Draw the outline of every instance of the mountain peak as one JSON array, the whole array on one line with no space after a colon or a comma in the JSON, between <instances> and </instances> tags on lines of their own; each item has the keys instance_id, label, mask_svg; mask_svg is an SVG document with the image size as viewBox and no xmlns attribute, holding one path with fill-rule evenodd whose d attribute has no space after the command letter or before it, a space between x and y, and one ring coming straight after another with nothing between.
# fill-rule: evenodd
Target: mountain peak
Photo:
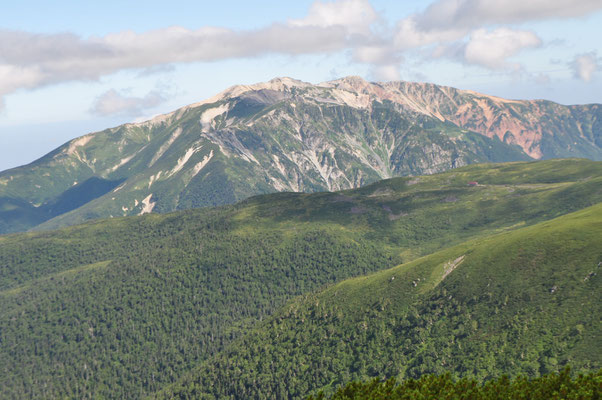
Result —
<instances>
[{"instance_id":1,"label":"mountain peak","mask_svg":"<svg viewBox=\"0 0 602 400\"><path fill-rule=\"evenodd\" d=\"M600 105L567 107L548 102L511 101L431 83L395 82L370 82L358 76L349 76L328 82L313 84L286 77L277 77L266 82L233 86L210 98L143 122L123 125L75 139L28 167L0 173L0 203L6 198L13 199L10 207L21 207L20 215L25 215L22 224L27 229L51 218L46 226L79 222L90 217L123 216L143 213L156 202L153 213L185 208L230 203L252 195L274 191L307 191L348 189L381 179L400 175L433 173L475 162L505 161L574 156L600 159L602 152L599 142ZM82 201L93 199L73 210L65 213L63 199L75 197ZM0 232L15 212L0 204ZM88 188L95 185L101 189L88 197ZM50 182L47 176L57 177Z\"/></svg>"},{"instance_id":2,"label":"mountain peak","mask_svg":"<svg viewBox=\"0 0 602 400\"><path fill-rule=\"evenodd\" d=\"M331 87L345 90L361 92L367 87L373 84L358 76L348 76L342 78L322 83L319 85L322 86Z\"/></svg>"},{"instance_id":3,"label":"mountain peak","mask_svg":"<svg viewBox=\"0 0 602 400\"><path fill-rule=\"evenodd\" d=\"M294 87L309 87L314 86L310 83L288 77L276 77L266 82L262 82L246 85L235 85L221 93L225 97L236 97L246 92L251 91L265 90L286 91Z\"/></svg>"},{"instance_id":4,"label":"mountain peak","mask_svg":"<svg viewBox=\"0 0 602 400\"><path fill-rule=\"evenodd\" d=\"M328 82L336 82L352 84L365 84L370 83L360 76L356 75L352 75L348 76L337 79Z\"/></svg>"},{"instance_id":5,"label":"mountain peak","mask_svg":"<svg viewBox=\"0 0 602 400\"><path fill-rule=\"evenodd\" d=\"M312 86L310 83L288 77L275 77L267 83L273 87L303 87ZM252 85L253 86L259 85L263 85L261 82L260 84Z\"/></svg>"}]
</instances>

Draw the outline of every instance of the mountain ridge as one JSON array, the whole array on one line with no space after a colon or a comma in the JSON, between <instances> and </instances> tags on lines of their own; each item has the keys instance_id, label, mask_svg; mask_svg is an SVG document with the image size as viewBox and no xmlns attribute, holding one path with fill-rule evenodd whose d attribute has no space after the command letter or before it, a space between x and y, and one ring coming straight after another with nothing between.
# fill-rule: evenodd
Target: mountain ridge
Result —
<instances>
[{"instance_id":1,"label":"mountain ridge","mask_svg":"<svg viewBox=\"0 0 602 400\"><path fill-rule=\"evenodd\" d=\"M126 124L73 139L30 165L0 172L0 233L37 228L45 229L74 224L93 218L112 217L232 203L252 195L280 191L310 192L354 188L388 177L434 173L473 163L529 160L535 158L576 156L602 160L601 105L563 106L551 102L506 100L434 84L401 82L371 83L357 77L348 77L315 85L290 78L279 78L252 85L235 85L208 99L143 122ZM91 178L97 179L96 198L71 198L72 210L53 206L66 191L83 183L91 187Z\"/></svg>"}]
</instances>

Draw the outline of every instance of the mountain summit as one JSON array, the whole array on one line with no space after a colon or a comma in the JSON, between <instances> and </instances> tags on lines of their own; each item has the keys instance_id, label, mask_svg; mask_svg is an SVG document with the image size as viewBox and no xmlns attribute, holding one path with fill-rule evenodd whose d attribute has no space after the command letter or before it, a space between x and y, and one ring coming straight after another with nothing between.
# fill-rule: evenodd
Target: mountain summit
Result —
<instances>
[{"instance_id":1,"label":"mountain summit","mask_svg":"<svg viewBox=\"0 0 602 400\"><path fill-rule=\"evenodd\" d=\"M0 234L33 228L53 228L95 218L132 215L230 203L257 194L280 191L301 191L308 192L354 188L380 179L403 175L430 174L473 163L509 161L562 157L583 157L602 160L601 104L565 106L543 100L525 101L508 100L434 84L402 82L368 82L359 77L346 77L316 85L289 78L276 78L268 82L234 86L211 98L144 122L127 124L74 139L31 164L0 173Z\"/></svg>"}]
</instances>

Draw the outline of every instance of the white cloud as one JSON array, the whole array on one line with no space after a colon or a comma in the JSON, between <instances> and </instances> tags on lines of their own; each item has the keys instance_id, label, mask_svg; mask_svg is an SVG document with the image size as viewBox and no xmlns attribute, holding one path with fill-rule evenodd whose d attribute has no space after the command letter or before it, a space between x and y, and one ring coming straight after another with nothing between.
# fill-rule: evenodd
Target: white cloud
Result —
<instances>
[{"instance_id":1,"label":"white cloud","mask_svg":"<svg viewBox=\"0 0 602 400\"><path fill-rule=\"evenodd\" d=\"M532 78L534 82L540 85L548 85L551 81L551 79L549 75L544 73L538 73L534 75L533 74Z\"/></svg>"},{"instance_id":2,"label":"white cloud","mask_svg":"<svg viewBox=\"0 0 602 400\"><path fill-rule=\"evenodd\" d=\"M515 70L520 68L520 64L509 64L506 60L520 52L521 50L540 46L542 42L533 32L513 30L506 28L499 28L489 32L484 29L478 29L472 32L469 40L464 49L464 58L467 63L476 64L492 69L505 69L510 68Z\"/></svg>"},{"instance_id":3,"label":"white cloud","mask_svg":"<svg viewBox=\"0 0 602 400\"><path fill-rule=\"evenodd\" d=\"M142 97L129 96L112 89L97 97L90 111L94 114L101 116L121 115L128 116L138 116L143 114L146 110L151 109L163 103L166 99L165 95L157 90L154 90Z\"/></svg>"},{"instance_id":4,"label":"white cloud","mask_svg":"<svg viewBox=\"0 0 602 400\"><path fill-rule=\"evenodd\" d=\"M143 69L143 70L139 72L137 76L139 77L143 77L150 76L155 74L159 74L168 73L175 71L175 66L172 64L160 64L158 65L153 65Z\"/></svg>"},{"instance_id":5,"label":"white cloud","mask_svg":"<svg viewBox=\"0 0 602 400\"><path fill-rule=\"evenodd\" d=\"M412 15L398 22L395 43L396 47L404 50L441 43L451 42L461 39L474 29L479 29L489 25L521 23L527 21L560 18L564 19L581 16L602 9L602 1L598 0L492 0L439 0L428 6L423 12Z\"/></svg>"},{"instance_id":6,"label":"white cloud","mask_svg":"<svg viewBox=\"0 0 602 400\"><path fill-rule=\"evenodd\" d=\"M361 46L354 49L353 54L353 60L356 62L375 65L379 65L400 64L402 60L401 54L393 49L389 43L383 42L384 43Z\"/></svg>"},{"instance_id":7,"label":"white cloud","mask_svg":"<svg viewBox=\"0 0 602 400\"><path fill-rule=\"evenodd\" d=\"M440 0L433 3L422 13L414 17L420 30L428 31L465 28L469 29L479 27L488 24L497 24L518 23L526 21L560 18L568 18L582 16L602 8L602 2L598 0L493 0Z\"/></svg>"},{"instance_id":8,"label":"white cloud","mask_svg":"<svg viewBox=\"0 0 602 400\"><path fill-rule=\"evenodd\" d=\"M595 52L588 53L582 54L575 56L573 62L569 65L572 67L573 71L575 77L587 82L591 81L595 72L600 69L600 64Z\"/></svg>"},{"instance_id":9,"label":"white cloud","mask_svg":"<svg viewBox=\"0 0 602 400\"><path fill-rule=\"evenodd\" d=\"M403 60L401 53L392 48L390 43L383 42L383 43L357 47L353 52L352 57L353 61L370 65L370 71L371 79L379 81L392 81L401 79L400 70L400 66Z\"/></svg>"},{"instance_id":10,"label":"white cloud","mask_svg":"<svg viewBox=\"0 0 602 400\"><path fill-rule=\"evenodd\" d=\"M384 65L378 65L373 68L372 74L377 81L396 81L401 79L401 77L398 64L386 64Z\"/></svg>"},{"instance_id":11,"label":"white cloud","mask_svg":"<svg viewBox=\"0 0 602 400\"><path fill-rule=\"evenodd\" d=\"M66 81L96 80L103 76L127 69L157 70L171 64L253 57L269 54L295 55L329 53L351 48L368 41L369 27L377 16L367 0L341 0L330 3L315 2L306 18L285 23L276 23L261 29L244 31L210 27L192 30L181 27L172 27L141 33L127 31L110 34L103 37L82 38L72 34L39 34L17 31L0 30L0 97L20 89L31 89Z\"/></svg>"},{"instance_id":12,"label":"white cloud","mask_svg":"<svg viewBox=\"0 0 602 400\"><path fill-rule=\"evenodd\" d=\"M417 19L413 16L399 21L397 25L397 31L394 38L394 44L397 49L406 50L426 46L437 43L454 41L462 38L468 33L468 29L464 28L432 29L423 29L419 27Z\"/></svg>"},{"instance_id":13,"label":"white cloud","mask_svg":"<svg viewBox=\"0 0 602 400\"><path fill-rule=\"evenodd\" d=\"M368 0L340 0L342 1L328 2L318 1L314 2L305 18L289 20L289 24L293 26L316 26L320 27L341 26L345 27L350 33L359 33L366 34L370 33L371 25L378 19L378 15L370 4Z\"/></svg>"},{"instance_id":14,"label":"white cloud","mask_svg":"<svg viewBox=\"0 0 602 400\"><path fill-rule=\"evenodd\" d=\"M393 46L400 51L419 51L419 57L424 59L444 57L494 70L518 70L524 67L518 63L510 63L508 59L520 53L522 50L536 48L542 45L542 41L534 32L514 29L498 25L513 24L535 20L578 17L602 9L602 0L585 0L577 2L570 0L438 0L429 5L423 12L411 15L397 23Z\"/></svg>"},{"instance_id":15,"label":"white cloud","mask_svg":"<svg viewBox=\"0 0 602 400\"><path fill-rule=\"evenodd\" d=\"M141 70L141 75L164 70L178 63L206 62L237 58L258 57L271 54L290 55L317 54L350 51L352 61L367 64L372 67L374 76L386 79L397 76L405 52L416 50L421 58L446 57L497 69L502 65L506 68L513 66L505 61L523 49L539 46L540 41L533 33L498 27L490 32L483 29L492 25L508 24L540 19L576 17L602 8L602 0L437 0L421 12L398 21L394 30L389 30L368 0L316 0L304 18L294 19L253 30L239 31L217 27L205 27L195 30L175 26L142 33L130 31L118 32L99 37L83 38L73 34L38 34L18 31L0 30L0 101L6 95L22 89L33 89L62 82L94 80L122 70ZM585 57L575 62L582 78L592 77Z\"/></svg>"}]
</instances>

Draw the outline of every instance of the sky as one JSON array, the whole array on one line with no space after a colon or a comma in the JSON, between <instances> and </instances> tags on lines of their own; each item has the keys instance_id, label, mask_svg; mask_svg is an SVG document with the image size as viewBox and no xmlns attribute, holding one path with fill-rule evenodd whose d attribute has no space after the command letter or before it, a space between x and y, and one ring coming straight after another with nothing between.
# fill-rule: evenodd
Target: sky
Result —
<instances>
[{"instance_id":1,"label":"sky","mask_svg":"<svg viewBox=\"0 0 602 400\"><path fill-rule=\"evenodd\" d=\"M127 122L138 121L205 99L235 84L250 84L285 76L316 83L356 74L370 81L404 80L436 83L512 99L545 99L564 104L602 103L602 0L356 0L236 1L136 0L122 1L21 0L3 2L0 17L0 171L32 162L70 139Z\"/></svg>"}]
</instances>

